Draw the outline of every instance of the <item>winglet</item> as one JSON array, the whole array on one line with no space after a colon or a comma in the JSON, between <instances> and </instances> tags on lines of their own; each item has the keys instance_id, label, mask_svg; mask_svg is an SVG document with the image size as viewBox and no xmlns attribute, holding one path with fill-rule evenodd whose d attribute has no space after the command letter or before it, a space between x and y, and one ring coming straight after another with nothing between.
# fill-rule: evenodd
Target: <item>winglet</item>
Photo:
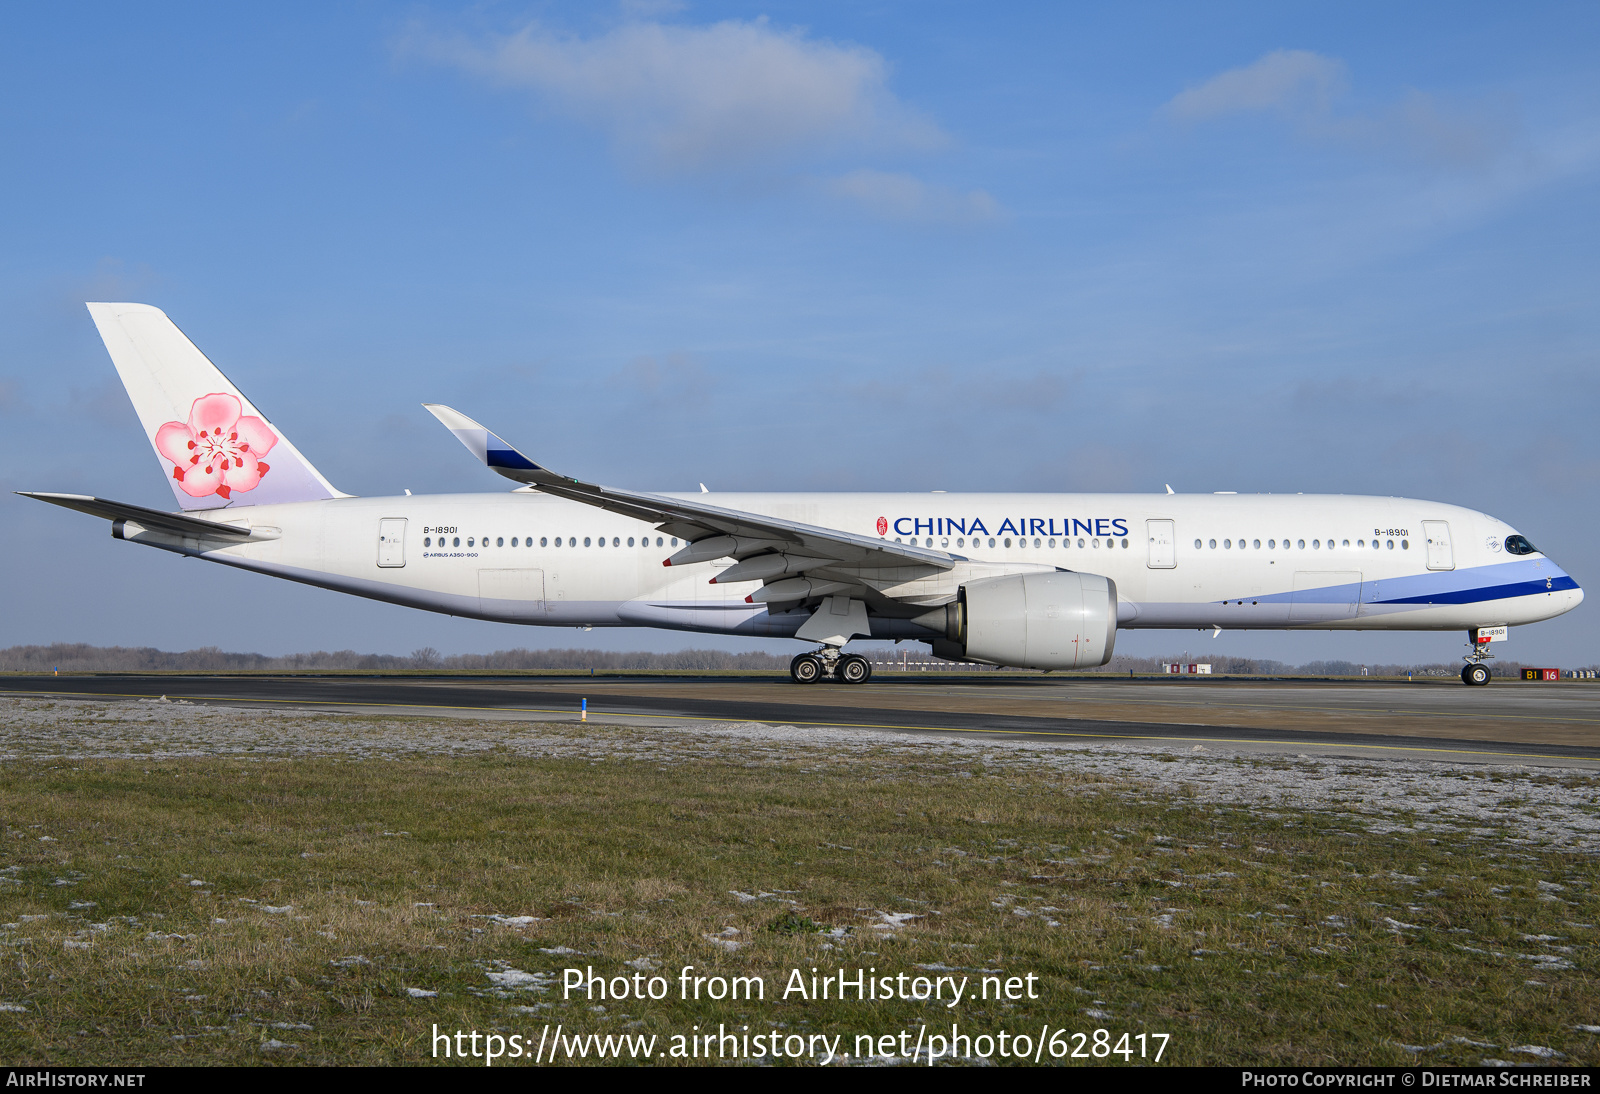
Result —
<instances>
[{"instance_id":1,"label":"winglet","mask_svg":"<svg viewBox=\"0 0 1600 1094\"><path fill-rule=\"evenodd\" d=\"M424 407L452 432L470 452L489 468L508 478L521 482L537 482L552 475L549 471L532 461L478 422L443 404L423 403Z\"/></svg>"}]
</instances>

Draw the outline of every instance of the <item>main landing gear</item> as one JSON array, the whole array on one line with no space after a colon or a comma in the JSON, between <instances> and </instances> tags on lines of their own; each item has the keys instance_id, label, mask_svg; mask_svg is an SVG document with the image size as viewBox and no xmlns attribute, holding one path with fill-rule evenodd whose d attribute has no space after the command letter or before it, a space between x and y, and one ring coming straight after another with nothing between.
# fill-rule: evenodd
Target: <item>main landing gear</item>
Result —
<instances>
[{"instance_id":1,"label":"main landing gear","mask_svg":"<svg viewBox=\"0 0 1600 1094\"><path fill-rule=\"evenodd\" d=\"M863 657L853 654L843 654L837 647L825 647L814 652L797 655L791 662L790 671L792 680L798 684L814 684L826 678L839 683L855 685L867 683L872 674L871 663Z\"/></svg>"},{"instance_id":2,"label":"main landing gear","mask_svg":"<svg viewBox=\"0 0 1600 1094\"><path fill-rule=\"evenodd\" d=\"M1466 665L1463 669L1461 675L1464 684L1471 686L1485 686L1490 682L1491 674L1487 665L1475 662Z\"/></svg>"}]
</instances>

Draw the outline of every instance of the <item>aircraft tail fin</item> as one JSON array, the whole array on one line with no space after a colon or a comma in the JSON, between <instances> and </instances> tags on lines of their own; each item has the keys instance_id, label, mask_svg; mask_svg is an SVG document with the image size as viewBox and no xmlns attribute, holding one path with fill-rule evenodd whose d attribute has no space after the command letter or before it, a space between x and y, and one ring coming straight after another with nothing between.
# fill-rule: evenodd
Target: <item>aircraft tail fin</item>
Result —
<instances>
[{"instance_id":1,"label":"aircraft tail fin","mask_svg":"<svg viewBox=\"0 0 1600 1094\"><path fill-rule=\"evenodd\" d=\"M316 469L194 345L159 308L137 303L91 303L87 306L182 509L195 510L317 500L349 496L337 490Z\"/></svg>"}]
</instances>

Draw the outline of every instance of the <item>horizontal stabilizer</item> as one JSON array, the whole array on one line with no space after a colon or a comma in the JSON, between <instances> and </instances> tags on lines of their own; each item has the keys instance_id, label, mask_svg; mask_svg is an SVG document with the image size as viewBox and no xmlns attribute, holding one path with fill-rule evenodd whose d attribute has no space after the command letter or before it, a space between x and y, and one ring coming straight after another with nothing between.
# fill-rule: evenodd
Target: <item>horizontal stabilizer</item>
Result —
<instances>
[{"instance_id":1,"label":"horizontal stabilizer","mask_svg":"<svg viewBox=\"0 0 1600 1094\"><path fill-rule=\"evenodd\" d=\"M227 524L181 514L168 513L135 505L82 495L17 491L21 495L114 521L131 521L148 530L181 536L190 536L239 541L279 538L277 530L253 529L246 524Z\"/></svg>"}]
</instances>

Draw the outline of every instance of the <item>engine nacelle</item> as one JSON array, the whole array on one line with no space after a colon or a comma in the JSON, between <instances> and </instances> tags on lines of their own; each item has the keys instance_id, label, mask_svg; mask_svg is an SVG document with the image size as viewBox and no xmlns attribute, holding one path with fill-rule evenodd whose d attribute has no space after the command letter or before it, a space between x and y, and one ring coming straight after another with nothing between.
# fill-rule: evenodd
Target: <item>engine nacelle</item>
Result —
<instances>
[{"instance_id":1,"label":"engine nacelle","mask_svg":"<svg viewBox=\"0 0 1600 1094\"><path fill-rule=\"evenodd\" d=\"M918 617L914 622L944 632L945 639L934 643L934 653L1014 667L1042 669L1090 668L1108 663L1114 651L1117 617L1117 597L1114 582L1104 576L1067 572L1039 572L982 579L962 585L956 602Z\"/></svg>"}]
</instances>

